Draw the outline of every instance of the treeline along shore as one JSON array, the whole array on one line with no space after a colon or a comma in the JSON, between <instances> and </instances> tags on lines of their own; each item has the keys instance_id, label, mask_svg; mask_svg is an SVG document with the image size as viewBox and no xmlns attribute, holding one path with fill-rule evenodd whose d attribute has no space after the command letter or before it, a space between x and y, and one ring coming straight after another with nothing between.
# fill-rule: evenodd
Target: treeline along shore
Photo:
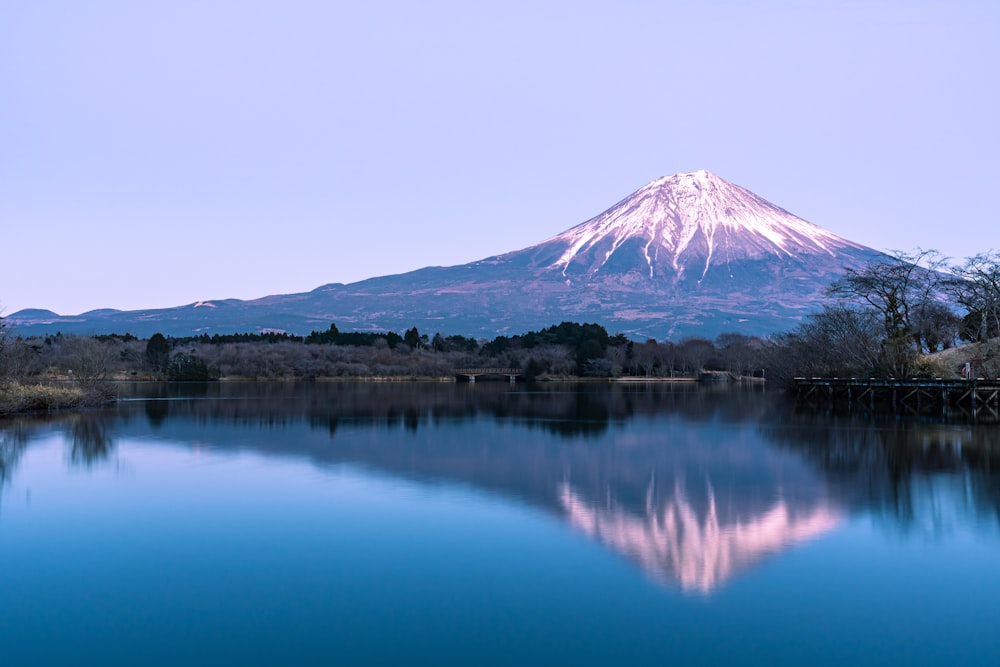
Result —
<instances>
[{"instance_id":1,"label":"treeline along shore","mask_svg":"<svg viewBox=\"0 0 1000 667\"><path fill-rule=\"evenodd\" d=\"M225 379L453 379L457 368L516 368L522 378L533 381L597 378L646 380L696 378L708 373L717 377L789 386L794 377L919 378L1000 377L1000 252L974 256L961 265L945 267L934 251L889 255L860 271L850 270L828 289L829 302L791 331L761 338L728 332L713 339L693 337L678 341L634 340L621 333L610 334L601 324L566 322L535 331L488 340L437 333L429 335L412 328L402 333L340 331L335 323L304 336L275 331L172 337L156 334L144 340L127 333L94 336L56 335L22 338L0 319L0 413L55 407L73 407L107 399L109 382L117 380L199 381Z\"/></svg>"},{"instance_id":2,"label":"treeline along shore","mask_svg":"<svg viewBox=\"0 0 1000 667\"><path fill-rule=\"evenodd\" d=\"M145 340L126 333L88 337L58 334L39 338L12 338L5 343L4 364L6 380L67 380L86 385L112 380L135 379L167 380L266 379L376 379L381 378L438 379L453 378L457 368L515 368L522 377L531 380L593 378L696 378L700 373L712 371L737 377L759 377L764 373L754 352L762 340L733 334L715 339L689 338L679 342L633 341L621 334L610 335L601 325L565 322L542 330L484 340L457 335L423 335L415 327L405 332L340 332L334 323L327 329L300 336L277 331L173 337L156 334Z\"/></svg>"},{"instance_id":3,"label":"treeline along shore","mask_svg":"<svg viewBox=\"0 0 1000 667\"><path fill-rule=\"evenodd\" d=\"M168 337L157 334L145 340L125 333L90 337L60 334L38 338L7 337L3 344L0 410L6 413L24 410L82 406L97 403L112 395L111 384L124 380L165 380L169 381L327 379L453 379L458 368L516 368L525 380L611 379L641 381L696 379L705 375L737 381L784 383L824 358L832 365L837 352L824 344L830 341L822 333L845 313L830 311L813 317L794 333L764 338L725 333L714 340L692 337L677 342L652 340L634 341L621 334L610 335L601 325L566 322L541 330L484 341L462 336L423 335L414 327L401 335L394 332L340 332L335 326L303 336L274 332ZM929 376L958 376L962 367L946 368L929 357L916 360L911 372Z\"/></svg>"}]
</instances>

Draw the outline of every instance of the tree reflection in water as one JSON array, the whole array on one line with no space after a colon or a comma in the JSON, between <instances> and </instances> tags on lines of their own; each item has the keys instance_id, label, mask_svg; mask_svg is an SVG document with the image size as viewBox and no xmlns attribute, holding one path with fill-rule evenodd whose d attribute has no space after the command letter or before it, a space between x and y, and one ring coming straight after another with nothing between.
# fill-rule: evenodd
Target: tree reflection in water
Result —
<instances>
[{"instance_id":1,"label":"tree reflection in water","mask_svg":"<svg viewBox=\"0 0 1000 667\"><path fill-rule=\"evenodd\" d=\"M71 444L70 461L72 465L90 467L107 459L114 446L112 421L108 417L86 413L78 415L70 423L68 429Z\"/></svg>"},{"instance_id":2,"label":"tree reflection in water","mask_svg":"<svg viewBox=\"0 0 1000 667\"><path fill-rule=\"evenodd\" d=\"M22 421L12 421L4 424L0 429L0 489L11 479L17 463L28 444L31 436L31 432Z\"/></svg>"},{"instance_id":3,"label":"tree reflection in water","mask_svg":"<svg viewBox=\"0 0 1000 667\"><path fill-rule=\"evenodd\" d=\"M636 564L651 577L705 594L763 559L830 530L850 514L871 512L903 534L917 530L940 534L952 519L938 509L944 507L997 524L1000 517L996 429L899 422L876 422L798 413L778 396L754 392L708 390L692 385L459 385L444 383L218 383L198 386L146 386L133 388L135 397L155 398L63 419L72 465L90 466L108 458L119 437L148 438L183 444L208 438L216 452L251 450L266 456L308 459L318 466L353 464L421 482L454 482L527 503L552 514ZM0 472L7 480L30 437L7 429L0 440Z\"/></svg>"},{"instance_id":4,"label":"tree reflection in water","mask_svg":"<svg viewBox=\"0 0 1000 667\"><path fill-rule=\"evenodd\" d=\"M839 501L854 510L873 512L903 534L917 532L932 536L947 533L954 518L944 512L955 503L962 503L962 515L1000 526L1000 429L995 425L959 425L928 421L906 422L891 418L873 418L856 415L833 416L805 412L781 413L782 422L761 425L762 432L775 444L798 454L823 473ZM940 503L942 494L950 497L951 503Z\"/></svg>"},{"instance_id":5,"label":"tree reflection in water","mask_svg":"<svg viewBox=\"0 0 1000 667\"><path fill-rule=\"evenodd\" d=\"M0 425L0 500L2 500L2 493L6 485L12 480L17 464L31 439L31 431L22 420L9 420Z\"/></svg>"}]
</instances>

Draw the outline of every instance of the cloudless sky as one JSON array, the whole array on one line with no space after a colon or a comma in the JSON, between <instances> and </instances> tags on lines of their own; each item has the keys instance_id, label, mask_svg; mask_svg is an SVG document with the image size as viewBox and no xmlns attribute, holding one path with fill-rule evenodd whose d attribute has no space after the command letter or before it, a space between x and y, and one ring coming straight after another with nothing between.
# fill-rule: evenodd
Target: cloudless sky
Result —
<instances>
[{"instance_id":1,"label":"cloudless sky","mask_svg":"<svg viewBox=\"0 0 1000 667\"><path fill-rule=\"evenodd\" d=\"M307 291L321 285L475 260L532 245L591 218L656 177L704 168L848 239L879 249L935 248L956 259L1000 246L1000 223L994 202L1000 180L1000 3L995 0L779 0L484 2L423 0L419 2L142 0L0 0L0 314L36 306L69 315L100 307L128 309L175 306L201 300Z\"/></svg>"}]
</instances>

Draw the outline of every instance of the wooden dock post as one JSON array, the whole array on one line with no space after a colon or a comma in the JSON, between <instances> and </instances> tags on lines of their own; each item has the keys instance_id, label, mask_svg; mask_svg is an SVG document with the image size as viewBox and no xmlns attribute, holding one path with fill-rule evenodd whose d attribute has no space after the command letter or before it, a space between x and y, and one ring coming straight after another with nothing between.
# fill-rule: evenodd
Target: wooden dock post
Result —
<instances>
[{"instance_id":1,"label":"wooden dock post","mask_svg":"<svg viewBox=\"0 0 1000 667\"><path fill-rule=\"evenodd\" d=\"M903 413L918 417L931 415L965 417L973 421L982 420L1000 423L1000 380L986 380L982 378L963 380L947 380L940 378L914 378L906 380L867 378L795 378L794 383L798 404L817 409L845 409L849 411L866 408L874 413L881 409L896 414Z\"/></svg>"}]
</instances>

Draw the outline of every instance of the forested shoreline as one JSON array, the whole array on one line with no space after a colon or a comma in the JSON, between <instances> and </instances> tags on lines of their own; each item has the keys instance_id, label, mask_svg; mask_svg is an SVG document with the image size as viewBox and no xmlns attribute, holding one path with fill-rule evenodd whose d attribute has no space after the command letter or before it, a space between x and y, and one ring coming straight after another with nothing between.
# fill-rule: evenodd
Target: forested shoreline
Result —
<instances>
[{"instance_id":1,"label":"forested shoreline","mask_svg":"<svg viewBox=\"0 0 1000 667\"><path fill-rule=\"evenodd\" d=\"M23 338L0 321L0 413L55 407L74 407L102 401L112 394L108 383L124 380L202 381L224 379L268 380L287 379L441 379L454 377L455 368L494 367L518 369L527 380L537 381L588 378L695 378L706 372L737 379L766 379L773 385L784 386L795 376L866 377L960 377L964 371L991 378L1000 376L1000 360L991 341L1000 335L1000 253L981 254L947 271L935 252L898 253L859 271L849 271L829 288L830 302L791 331L761 338L728 332L713 339L693 337L678 341L634 340L594 323L563 322L544 329L486 340L463 336L421 333L414 327L404 332L341 332L335 323L304 336L275 331L172 337L156 334L144 340L127 333L92 336L63 335ZM972 356L945 353L962 341Z\"/></svg>"}]
</instances>

